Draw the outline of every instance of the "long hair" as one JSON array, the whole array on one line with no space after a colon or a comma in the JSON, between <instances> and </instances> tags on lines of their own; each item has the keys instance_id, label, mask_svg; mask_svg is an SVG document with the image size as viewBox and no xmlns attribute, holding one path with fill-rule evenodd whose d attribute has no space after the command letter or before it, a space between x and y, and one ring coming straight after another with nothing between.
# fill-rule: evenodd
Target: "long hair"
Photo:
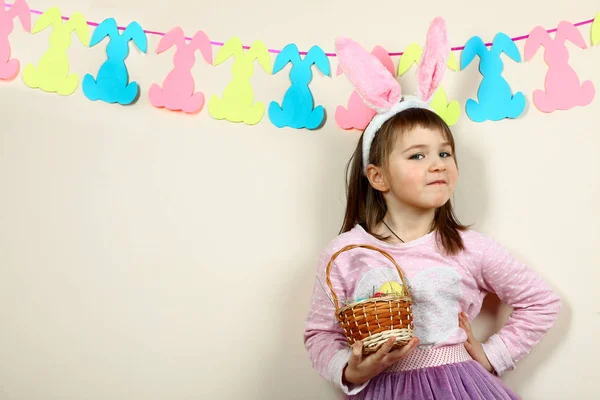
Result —
<instances>
[{"instance_id":1,"label":"long hair","mask_svg":"<svg viewBox=\"0 0 600 400\"><path fill-rule=\"evenodd\" d=\"M363 136L361 135L357 146L346 167L346 208L343 222L340 233L349 231L357 224L361 225L366 231L381 240L386 240L390 237L382 237L373 233L373 229L383 219L387 212L387 207L381 192L373 188L364 173L362 151ZM369 163L379 166L385 166L399 136L417 127L438 130L450 144L455 155L455 142L449 126L435 113L426 109L418 108L411 108L397 114L385 122L377 133L372 143L369 156ZM458 221L454 213L451 201L449 199L444 205L436 209L431 229L436 231L437 238L446 253L453 255L465 249L460 232L468 228Z\"/></svg>"}]
</instances>

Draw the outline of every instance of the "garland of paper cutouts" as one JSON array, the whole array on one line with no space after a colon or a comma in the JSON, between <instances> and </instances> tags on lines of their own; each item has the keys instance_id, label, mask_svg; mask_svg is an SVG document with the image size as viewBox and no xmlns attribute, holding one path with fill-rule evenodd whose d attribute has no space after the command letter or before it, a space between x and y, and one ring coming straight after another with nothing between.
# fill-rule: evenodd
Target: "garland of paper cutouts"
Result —
<instances>
[{"instance_id":1,"label":"garland of paper cutouts","mask_svg":"<svg viewBox=\"0 0 600 400\"><path fill-rule=\"evenodd\" d=\"M83 95L90 100L125 105L134 103L140 95L139 83L130 81L126 63L130 40L143 53L147 53L147 34L162 35L155 53L161 54L175 45L173 68L161 83L153 83L148 90L149 101L154 107L197 114L207 104L208 112L214 119L253 125L261 121L266 111L271 122L275 127L314 130L324 125L326 109L321 105L316 105L310 87L313 64L323 75L331 76L330 57L335 57L335 53L325 53L318 45L302 53L293 42L281 50L268 49L262 41L256 41L250 46L244 46L238 37L233 37L224 43L210 41L204 31L197 31L192 38L186 37L181 27L173 27L167 34L143 30L139 23L133 21L126 27L119 27L112 17L99 24L86 21L80 12L68 17L62 16L58 7L52 7L43 12L31 9L25 0L15 0L13 4L6 4L0 10L0 80L12 80L19 74L20 61L12 58L9 37L16 19L25 31L34 34L51 27L49 47L36 63L27 63L22 71L22 80L28 87L65 96L73 94L81 82ZM557 28L549 30L537 25L528 35L512 38L501 32L496 34L492 43L486 43L478 36L471 37L463 47L454 47L451 51L461 51L460 63L452 52L446 67L454 71L464 70L479 56L479 70L482 76L476 99L467 99L464 112L472 121L479 122L518 118L523 115L528 100L523 92L513 90L502 74L504 66L503 53L510 61L518 63L530 61L538 52L548 64L544 89L533 90L532 103L544 113L586 106L593 102L596 92L594 84L589 80L581 80L569 63L567 40L581 49L588 48L578 26L590 24L591 45L596 46L600 41L600 11L594 19L575 23L561 21ZM204 93L196 90L191 70L196 63L195 54L197 49L208 64L217 66L233 56L232 77L220 96L214 93L206 103ZM254 91L250 81L254 73L254 60L268 74L276 74L291 62L289 74L291 84L278 103L275 99L267 105L254 99ZM95 46L107 38L106 59L95 76L88 73L81 79L69 70L68 49L73 42L73 31L80 43L87 47ZM334 119L341 129L363 130L375 113L363 103L358 93L352 92L345 105L337 105ZM419 63L423 51L419 43L411 43L404 52L390 53L378 45L371 51L394 76L400 76ZM441 86L432 100L432 108L451 126L459 120L460 106L456 100L449 101L445 90ZM526 39L523 60L515 43ZM213 61L212 45L221 46ZM40 15L32 28L31 13ZM397 70L391 57L400 56ZM272 67L270 53L278 53ZM89 25L95 27L90 39ZM338 66L336 76L344 73Z\"/></svg>"}]
</instances>

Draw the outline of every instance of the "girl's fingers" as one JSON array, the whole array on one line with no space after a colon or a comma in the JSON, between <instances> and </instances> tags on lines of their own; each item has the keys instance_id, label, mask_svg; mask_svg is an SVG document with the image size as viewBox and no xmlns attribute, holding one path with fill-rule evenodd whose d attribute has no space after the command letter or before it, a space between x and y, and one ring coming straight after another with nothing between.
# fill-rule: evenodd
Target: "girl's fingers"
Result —
<instances>
[{"instance_id":1,"label":"girl's fingers","mask_svg":"<svg viewBox=\"0 0 600 400\"><path fill-rule=\"evenodd\" d=\"M380 361L389 353L395 342L395 337L392 336L385 342L373 356L376 360Z\"/></svg>"},{"instance_id":2,"label":"girl's fingers","mask_svg":"<svg viewBox=\"0 0 600 400\"><path fill-rule=\"evenodd\" d=\"M388 357L389 357L389 361L392 363L397 361L405 357L416 348L419 342L419 338L414 337L410 339L409 343L404 346L401 348L390 353Z\"/></svg>"},{"instance_id":3,"label":"girl's fingers","mask_svg":"<svg viewBox=\"0 0 600 400\"><path fill-rule=\"evenodd\" d=\"M470 322L469 323L468 319L464 313L460 313L459 316L459 326L466 331L466 332L469 337L472 333Z\"/></svg>"},{"instance_id":4,"label":"girl's fingers","mask_svg":"<svg viewBox=\"0 0 600 400\"><path fill-rule=\"evenodd\" d=\"M362 360L362 342L358 341L353 344L352 348L352 352L348 361L348 365L351 366L355 367L359 365Z\"/></svg>"}]
</instances>

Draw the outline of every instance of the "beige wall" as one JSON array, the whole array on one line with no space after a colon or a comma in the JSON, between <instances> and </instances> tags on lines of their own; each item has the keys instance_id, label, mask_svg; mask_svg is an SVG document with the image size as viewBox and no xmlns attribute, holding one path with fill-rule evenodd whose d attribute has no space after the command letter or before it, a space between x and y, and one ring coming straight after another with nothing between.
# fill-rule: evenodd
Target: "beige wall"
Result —
<instances>
[{"instance_id":1,"label":"beige wall","mask_svg":"<svg viewBox=\"0 0 600 400\"><path fill-rule=\"evenodd\" d=\"M339 229L343 207L343 169L359 134L340 130L333 121L334 107L345 102L352 89L344 77L327 78L316 72L310 90L330 114L324 129L313 131L274 128L267 118L254 127L213 120L205 109L198 115L181 115L150 107L147 96L149 84L161 81L170 69L173 49L161 56L154 54L159 37L150 35L148 55L133 49L127 61L131 77L143 87L139 104L127 107L86 100L80 89L68 98L27 88L20 79L0 83L2 112L0 138L0 400L309 399L335 399L337 393L312 370L301 340L318 253ZM549 336L504 379L527 400L597 399L600 320L598 305L600 198L598 180L600 93L591 106L544 115L530 104L525 115L517 120L474 124L463 114L455 127L461 174L455 200L460 219L492 235L549 280L564 300L564 310ZM332 52L335 35L349 35L369 48L378 44L397 52L413 41L422 42L429 22L436 14L446 17L453 46L463 45L474 34L488 41L500 30L513 37L528 33L537 23L552 29L563 19L575 22L593 18L600 9L597 0L562 2L508 0L495 4L477 1L420 3L304 0L298 2L183 0L151 4L147 1L89 0L85 2L30 0L31 9L44 10L57 4L66 16L80 10L88 20L99 22L112 15L122 26L135 19L146 29L164 32L179 24L189 36L201 28L216 42L238 35L246 45L260 38L272 49L294 42L304 51L314 44ZM531 101L532 90L542 87L546 66L539 52L532 62L520 65L506 60L505 78ZM37 62L47 47L49 31L29 36L18 25L11 36L12 54L24 63ZM229 80L232 60L213 68L198 58L195 74L197 87L208 95L220 94ZM463 103L475 95L480 77L475 63L460 73L448 72L443 84L451 97ZM69 53L72 72L96 74L107 42L86 50L74 37ZM288 68L272 77L257 69L253 82L258 101L280 100L289 84ZM571 61L581 78L593 80L600 91L600 46L581 51L570 43ZM507 311L491 300L475 326L481 340L500 327ZM414 89L415 69L401 78L407 91ZM589 46L590 24L579 28Z\"/></svg>"}]
</instances>

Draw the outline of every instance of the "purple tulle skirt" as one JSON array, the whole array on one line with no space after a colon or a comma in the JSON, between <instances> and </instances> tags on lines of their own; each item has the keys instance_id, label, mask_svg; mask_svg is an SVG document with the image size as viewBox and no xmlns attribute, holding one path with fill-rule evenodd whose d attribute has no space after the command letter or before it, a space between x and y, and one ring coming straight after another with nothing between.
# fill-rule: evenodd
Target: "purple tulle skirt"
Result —
<instances>
[{"instance_id":1,"label":"purple tulle skirt","mask_svg":"<svg viewBox=\"0 0 600 400\"><path fill-rule=\"evenodd\" d=\"M501 379L487 371L476 361L462 362L427 368L391 373L383 373L372 379L369 383L358 395L344 397L350 400L455 400L459 399L470 400L516 400L521 398L505 386Z\"/></svg>"}]
</instances>

